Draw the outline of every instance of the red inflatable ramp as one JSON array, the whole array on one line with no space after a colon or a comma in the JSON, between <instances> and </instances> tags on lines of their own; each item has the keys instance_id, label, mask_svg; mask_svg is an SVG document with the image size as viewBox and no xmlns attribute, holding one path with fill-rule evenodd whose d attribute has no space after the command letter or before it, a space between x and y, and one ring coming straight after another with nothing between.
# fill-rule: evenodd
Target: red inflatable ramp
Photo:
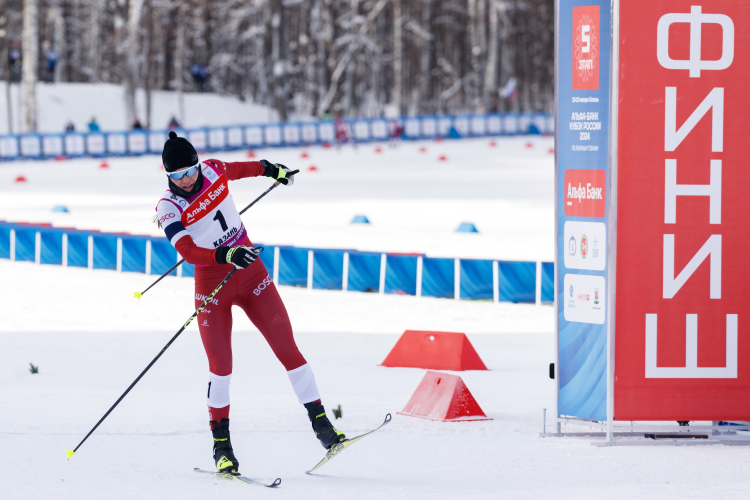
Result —
<instances>
[{"instance_id":1,"label":"red inflatable ramp","mask_svg":"<svg viewBox=\"0 0 750 500\"><path fill-rule=\"evenodd\" d=\"M471 370L488 370L469 340L464 333L427 331L418 331L406 330L381 365L388 367L407 367L442 370L460 371Z\"/></svg>"},{"instance_id":2,"label":"red inflatable ramp","mask_svg":"<svg viewBox=\"0 0 750 500\"><path fill-rule=\"evenodd\" d=\"M428 371L405 407L400 414L438 421L450 422L488 420L493 420L487 417L464 383L460 376L431 371Z\"/></svg>"}]
</instances>

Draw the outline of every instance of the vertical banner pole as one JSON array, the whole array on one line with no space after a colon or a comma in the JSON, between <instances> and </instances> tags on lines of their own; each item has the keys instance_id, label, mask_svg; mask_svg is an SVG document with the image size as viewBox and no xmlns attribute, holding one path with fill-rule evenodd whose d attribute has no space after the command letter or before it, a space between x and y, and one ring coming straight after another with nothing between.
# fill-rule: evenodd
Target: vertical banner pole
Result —
<instances>
[{"instance_id":1,"label":"vertical banner pole","mask_svg":"<svg viewBox=\"0 0 750 500\"><path fill-rule=\"evenodd\" d=\"M611 58L610 103L609 170L608 174L610 185L608 205L608 230L607 253L607 433L606 440L609 445L614 445L614 416L615 412L614 401L615 329L616 277L617 206L617 176L618 112L619 52L619 0L613 0L612 7L612 43Z\"/></svg>"},{"instance_id":2,"label":"vertical banner pole","mask_svg":"<svg viewBox=\"0 0 750 500\"><path fill-rule=\"evenodd\" d=\"M555 427L556 434L561 434L561 424L558 420L560 416L559 405L560 378L559 333L559 305L558 301L559 293L558 273L559 215L558 211L559 203L559 175L558 171L559 137L559 126L560 122L559 115L559 69L560 47L559 37L560 31L560 0L555 0L554 61L554 72L556 80L554 86L554 136L555 140L554 155L555 168L554 173L554 200L555 220L554 224L555 232L554 255L553 288L554 326L555 330L554 341L554 357L555 361L554 370L554 381L555 401L554 405Z\"/></svg>"}]
</instances>

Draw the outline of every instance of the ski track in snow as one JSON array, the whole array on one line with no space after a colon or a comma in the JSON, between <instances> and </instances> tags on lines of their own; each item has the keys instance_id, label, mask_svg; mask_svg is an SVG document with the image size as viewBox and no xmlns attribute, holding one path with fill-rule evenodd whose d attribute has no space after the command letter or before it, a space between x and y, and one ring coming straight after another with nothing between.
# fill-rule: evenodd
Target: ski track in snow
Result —
<instances>
[{"instance_id":1,"label":"ski track in snow","mask_svg":"<svg viewBox=\"0 0 750 500\"><path fill-rule=\"evenodd\" d=\"M192 279L168 278L138 301L131 295L155 279L151 276L0 261L0 409L0 498L139 499L272 498L276 499L385 498L421 499L746 498L749 485L744 472L750 449L742 447L592 447L587 439L541 439L542 409L554 407L554 382L547 377L548 363L554 359L553 307L365 294L280 287L301 350L312 365L328 411L340 403L345 417L334 423L352 437L379 425L387 412L393 413L393 422L309 476L303 474L324 455L278 361L253 325L236 308L232 389L232 438L244 475L264 480L283 479L279 489L267 490L195 474L193 467L212 468L211 439L206 420L205 396L207 364L195 324L191 325L69 462L64 451L74 447L192 313ZM265 150L257 154L296 168L314 162L321 171L303 175L291 189L279 189L243 217L254 240L269 243L395 251L423 251L431 255L535 260L553 258L553 228L551 139L535 138L530 150L521 138L500 140L496 149L487 149L487 140L406 144L374 156L371 145L352 150L309 149L311 160L299 161L300 150ZM100 171L97 160L3 164L0 168L0 219L53 222L57 225L159 234L148 221L163 184L156 157L108 160L112 168ZM490 372L458 372L492 422L440 423L399 415L426 370L378 367L405 328L466 331ZM241 207L261 191L267 183L233 182L232 193ZM477 223L480 235L454 234L452 229L463 219ZM373 222L371 228L347 225L354 213L365 213ZM72 214L50 214L50 207L68 203ZM21 172L30 180L24 185L9 182ZM243 153L214 154L221 159L241 159ZM28 362L40 366L38 375L29 375ZM436 162L438 152L450 156L447 163ZM417 150L427 146L429 158Z\"/></svg>"}]
</instances>

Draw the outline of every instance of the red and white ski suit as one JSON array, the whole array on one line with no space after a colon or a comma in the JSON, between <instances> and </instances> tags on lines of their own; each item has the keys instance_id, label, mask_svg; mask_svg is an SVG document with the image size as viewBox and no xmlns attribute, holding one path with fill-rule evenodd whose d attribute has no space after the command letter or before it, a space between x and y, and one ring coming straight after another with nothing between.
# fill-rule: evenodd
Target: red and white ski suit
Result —
<instances>
[{"instance_id":1,"label":"red and white ski suit","mask_svg":"<svg viewBox=\"0 0 750 500\"><path fill-rule=\"evenodd\" d=\"M312 371L296 345L286 309L263 263L259 259L245 269L238 270L199 314L197 319L201 337L209 362L209 379L208 402L210 420L219 421L229 415L229 387L233 361L231 343L233 305L239 306L265 338L278 358L285 367L300 403L308 403L320 399ZM167 190L157 204L157 217L168 239L186 261L195 265L195 305L196 309L232 269L232 264L217 264L215 257L216 248L223 246L253 246L229 191L227 181L260 176L265 170L258 161L227 163L213 159L202 162L203 186L191 198L184 198Z\"/></svg>"}]
</instances>

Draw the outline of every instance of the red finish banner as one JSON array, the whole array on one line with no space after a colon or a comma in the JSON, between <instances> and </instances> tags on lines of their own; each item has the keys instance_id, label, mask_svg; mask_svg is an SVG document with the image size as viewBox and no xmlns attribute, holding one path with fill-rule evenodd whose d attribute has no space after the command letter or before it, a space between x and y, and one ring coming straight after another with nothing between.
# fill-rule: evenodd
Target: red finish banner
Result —
<instances>
[{"instance_id":1,"label":"red finish banner","mask_svg":"<svg viewBox=\"0 0 750 500\"><path fill-rule=\"evenodd\" d=\"M616 314L615 319L615 420L750 420L750 343L747 336L750 316L742 313L750 302L750 268L748 264L750 199L744 188L750 185L746 124L750 111L747 89L750 75L750 1L714 0L697 5L695 1L669 0L621 0L620 5L618 129Z\"/></svg>"}]
</instances>

